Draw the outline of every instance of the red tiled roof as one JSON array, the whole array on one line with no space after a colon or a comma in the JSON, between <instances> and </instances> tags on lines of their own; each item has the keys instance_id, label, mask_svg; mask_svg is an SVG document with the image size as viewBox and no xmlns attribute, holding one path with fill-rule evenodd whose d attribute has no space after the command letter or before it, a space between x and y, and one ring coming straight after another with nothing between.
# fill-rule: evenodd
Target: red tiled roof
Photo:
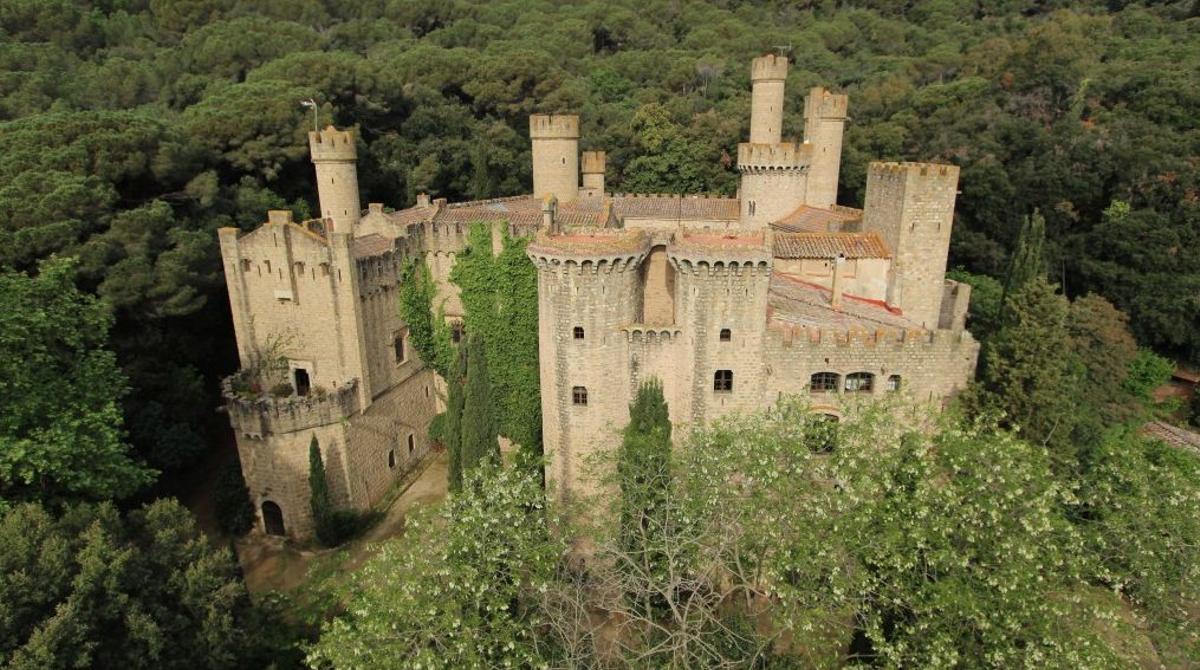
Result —
<instances>
[{"instance_id":1,"label":"red tiled roof","mask_svg":"<svg viewBox=\"0 0 1200 670\"><path fill-rule=\"evenodd\" d=\"M378 234L369 234L364 236L354 238L352 241L352 252L355 257L359 258L377 255L393 250L393 241L385 237Z\"/></svg>"},{"instance_id":2,"label":"red tiled roof","mask_svg":"<svg viewBox=\"0 0 1200 670\"><path fill-rule=\"evenodd\" d=\"M614 194L610 199L618 217L679 219L684 220L736 220L740 217L739 201L735 198L728 198L664 194L656 195Z\"/></svg>"},{"instance_id":3,"label":"red tiled roof","mask_svg":"<svg viewBox=\"0 0 1200 670\"><path fill-rule=\"evenodd\" d=\"M1200 434L1173 425L1165 422L1156 420L1143 425L1142 432L1147 436L1159 440L1172 447L1193 449L1200 452Z\"/></svg>"},{"instance_id":4,"label":"red tiled roof","mask_svg":"<svg viewBox=\"0 0 1200 670\"><path fill-rule=\"evenodd\" d=\"M802 205L794 211L771 224L773 228L787 232L835 232L842 229L844 225L861 220L863 211L846 207L836 206L831 209L816 208L806 205Z\"/></svg>"},{"instance_id":5,"label":"red tiled roof","mask_svg":"<svg viewBox=\"0 0 1200 670\"><path fill-rule=\"evenodd\" d=\"M890 254L881 238L876 233L777 233L774 237L774 253L776 257L788 259L807 258L834 258L840 254L848 259L871 258L889 258Z\"/></svg>"},{"instance_id":6,"label":"red tiled roof","mask_svg":"<svg viewBox=\"0 0 1200 670\"><path fill-rule=\"evenodd\" d=\"M880 301L844 294L841 309L834 309L831 304L832 295L830 289L804 281L792 276L774 272L771 278L768 297L769 319L782 323L817 328L832 328L868 330L872 331L882 327L907 330L921 328L903 316L900 310L889 307Z\"/></svg>"}]
</instances>

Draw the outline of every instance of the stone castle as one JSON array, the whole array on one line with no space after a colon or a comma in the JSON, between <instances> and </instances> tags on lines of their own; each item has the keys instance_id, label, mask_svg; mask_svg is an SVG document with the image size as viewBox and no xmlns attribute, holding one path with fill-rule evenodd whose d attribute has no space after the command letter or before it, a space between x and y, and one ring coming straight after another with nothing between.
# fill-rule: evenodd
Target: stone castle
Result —
<instances>
[{"instance_id":1,"label":"stone castle","mask_svg":"<svg viewBox=\"0 0 1200 670\"><path fill-rule=\"evenodd\" d=\"M464 310L448 274L473 222L502 226L514 235L532 237L527 253L538 269L541 396L548 480L562 496L579 486L587 455L614 446L640 381L661 379L674 425L694 425L727 413L768 408L783 394L809 393L815 409L837 418L842 399L902 393L917 401L941 403L968 383L980 347L964 327L970 288L944 278L958 179L956 166L921 163L871 163L863 210L835 203L848 98L814 87L804 101L804 142L784 142L781 133L788 61L772 54L753 60L750 138L737 151L739 197L606 193L604 151L579 152L579 118L571 115L533 115L530 120L533 168L533 194L456 204L420 196L415 207L393 212L376 203L360 210L354 137L331 127L309 135L322 216L299 224L286 212L271 212L266 223L250 234L223 228L219 237L243 370L226 382L225 395L247 485L259 511L262 531L303 536L313 527L308 510L308 446L317 437L336 505L369 508L428 452L427 425L444 406L443 382L412 351L398 309L398 281L407 260L421 258L430 268L446 318L460 322Z\"/></svg>"}]
</instances>

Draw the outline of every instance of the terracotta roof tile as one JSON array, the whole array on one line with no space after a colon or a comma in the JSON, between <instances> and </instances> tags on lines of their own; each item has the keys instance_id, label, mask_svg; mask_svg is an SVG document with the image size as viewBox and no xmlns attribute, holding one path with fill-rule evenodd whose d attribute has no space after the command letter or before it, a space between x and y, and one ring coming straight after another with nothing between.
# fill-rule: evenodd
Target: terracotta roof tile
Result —
<instances>
[{"instance_id":1,"label":"terracotta roof tile","mask_svg":"<svg viewBox=\"0 0 1200 670\"><path fill-rule=\"evenodd\" d=\"M834 309L831 305L831 290L775 271L771 278L768 297L769 319L786 324L815 328L855 329L873 331L881 328L904 329L921 329L918 325L905 318L899 310L888 306L880 301L844 294L841 309Z\"/></svg>"},{"instance_id":2,"label":"terracotta roof tile","mask_svg":"<svg viewBox=\"0 0 1200 670\"><path fill-rule=\"evenodd\" d=\"M774 237L774 253L776 257L788 259L807 258L833 258L841 254L848 259L871 258L890 258L890 253L882 240L876 233L776 233Z\"/></svg>"},{"instance_id":3,"label":"terracotta roof tile","mask_svg":"<svg viewBox=\"0 0 1200 670\"><path fill-rule=\"evenodd\" d=\"M1156 420L1145 424L1142 428L1142 432L1147 436L1159 440L1172 447L1193 449L1200 453L1200 434L1173 425L1165 422Z\"/></svg>"},{"instance_id":4,"label":"terracotta roof tile","mask_svg":"<svg viewBox=\"0 0 1200 670\"><path fill-rule=\"evenodd\" d=\"M771 224L773 228L786 232L835 232L841 230L847 225L862 220L862 211L847 207L835 206L830 209L817 208L806 205L802 205L794 211Z\"/></svg>"},{"instance_id":5,"label":"terracotta roof tile","mask_svg":"<svg viewBox=\"0 0 1200 670\"><path fill-rule=\"evenodd\" d=\"M354 238L352 241L352 253L356 258L360 258L378 255L393 250L394 241L378 234L369 234L364 236Z\"/></svg>"}]
</instances>

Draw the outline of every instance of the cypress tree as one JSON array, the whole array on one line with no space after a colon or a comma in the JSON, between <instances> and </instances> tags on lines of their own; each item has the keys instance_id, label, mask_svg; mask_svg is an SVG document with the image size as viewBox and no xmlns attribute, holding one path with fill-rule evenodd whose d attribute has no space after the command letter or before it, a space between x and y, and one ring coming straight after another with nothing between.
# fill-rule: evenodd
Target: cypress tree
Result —
<instances>
[{"instance_id":1,"label":"cypress tree","mask_svg":"<svg viewBox=\"0 0 1200 670\"><path fill-rule=\"evenodd\" d=\"M667 406L660 381L650 380L640 386L634 402L630 407L630 421L623 433L623 438L618 457L618 477L621 490L621 525L623 542L627 549L635 550L645 543L647 536L663 523L663 506L670 483L671 426Z\"/></svg>"},{"instance_id":2,"label":"cypress tree","mask_svg":"<svg viewBox=\"0 0 1200 670\"><path fill-rule=\"evenodd\" d=\"M467 374L467 352L465 347L460 345L455 366L448 378L448 392L445 431L445 441L448 454L448 486L451 491L461 490L462 478L462 418L464 406L464 394L463 381Z\"/></svg>"},{"instance_id":3,"label":"cypress tree","mask_svg":"<svg viewBox=\"0 0 1200 670\"><path fill-rule=\"evenodd\" d=\"M1012 296L1035 278L1045 276L1045 260L1043 254L1045 242L1045 219L1036 208L1032 215L1024 218L1010 266L1000 307L1000 322L1002 323L1008 313L1008 303Z\"/></svg>"},{"instance_id":4,"label":"cypress tree","mask_svg":"<svg viewBox=\"0 0 1200 670\"><path fill-rule=\"evenodd\" d=\"M461 425L461 464L464 472L485 462L499 464L498 428L482 335L473 334L468 337L467 352L467 374L464 391L464 400Z\"/></svg>"},{"instance_id":5,"label":"cypress tree","mask_svg":"<svg viewBox=\"0 0 1200 670\"><path fill-rule=\"evenodd\" d=\"M310 507L318 538L323 544L328 544L327 530L332 514L332 506L330 500L327 480L318 441L314 433L310 443L309 454L309 465Z\"/></svg>"}]
</instances>

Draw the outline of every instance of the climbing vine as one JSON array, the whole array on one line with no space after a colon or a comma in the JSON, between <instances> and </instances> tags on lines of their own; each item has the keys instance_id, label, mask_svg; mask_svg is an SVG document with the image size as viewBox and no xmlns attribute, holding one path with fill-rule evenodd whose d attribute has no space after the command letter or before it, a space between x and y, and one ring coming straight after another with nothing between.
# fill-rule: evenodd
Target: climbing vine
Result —
<instances>
[{"instance_id":1,"label":"climbing vine","mask_svg":"<svg viewBox=\"0 0 1200 670\"><path fill-rule=\"evenodd\" d=\"M500 433L517 443L533 447L535 453L540 450L540 430L541 424L538 355L538 314L536 269L524 253L529 239L510 236L505 226L501 226L502 244L499 254L492 254L492 227L477 222L470 227L466 247L456 259L450 278L461 290L466 332L483 335L490 379L500 410Z\"/></svg>"}]
</instances>

